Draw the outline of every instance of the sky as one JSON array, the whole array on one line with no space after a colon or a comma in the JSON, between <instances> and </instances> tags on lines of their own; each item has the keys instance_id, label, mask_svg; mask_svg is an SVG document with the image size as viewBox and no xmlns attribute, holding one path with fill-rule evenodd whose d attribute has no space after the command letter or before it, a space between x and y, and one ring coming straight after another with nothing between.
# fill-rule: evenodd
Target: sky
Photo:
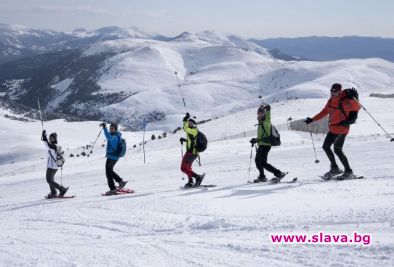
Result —
<instances>
[{"instance_id":1,"label":"sky","mask_svg":"<svg viewBox=\"0 0 394 267\"><path fill-rule=\"evenodd\" d=\"M234 34L247 38L297 37L306 36L341 36L350 35L371 36L394 37L394 0L237 0L110 0L0 0L0 23L25 25L34 28L62 31L71 31L76 28L85 28L89 30L107 26L117 26L124 27L137 26L147 31L169 36L174 36L186 31L193 32L208 30Z\"/></svg>"}]
</instances>

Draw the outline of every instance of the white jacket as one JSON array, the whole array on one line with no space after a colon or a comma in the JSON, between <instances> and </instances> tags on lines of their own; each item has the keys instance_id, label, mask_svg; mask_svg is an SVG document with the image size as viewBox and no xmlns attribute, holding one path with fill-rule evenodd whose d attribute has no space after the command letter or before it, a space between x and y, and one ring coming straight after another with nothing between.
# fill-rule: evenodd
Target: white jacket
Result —
<instances>
[{"instance_id":1,"label":"white jacket","mask_svg":"<svg viewBox=\"0 0 394 267\"><path fill-rule=\"evenodd\" d=\"M56 169L60 168L59 167L56 162L57 157L57 153L55 149L49 147L47 141L43 141L48 151L47 168Z\"/></svg>"}]
</instances>

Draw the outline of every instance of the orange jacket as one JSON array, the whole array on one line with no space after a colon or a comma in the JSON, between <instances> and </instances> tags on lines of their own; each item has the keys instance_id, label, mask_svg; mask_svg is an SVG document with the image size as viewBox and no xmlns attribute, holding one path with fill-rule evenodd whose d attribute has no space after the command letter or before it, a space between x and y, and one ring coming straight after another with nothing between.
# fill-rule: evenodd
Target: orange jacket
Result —
<instances>
[{"instance_id":1,"label":"orange jacket","mask_svg":"<svg viewBox=\"0 0 394 267\"><path fill-rule=\"evenodd\" d=\"M361 107L359 103L353 99L348 99L343 91L338 97L330 98L327 103L323 110L312 118L314 122L323 118L329 114L329 127L330 131L334 134L348 134L350 127L348 126L339 125L339 123L347 119L349 115L349 112L354 111L359 111ZM342 106L342 111L340 106Z\"/></svg>"}]
</instances>

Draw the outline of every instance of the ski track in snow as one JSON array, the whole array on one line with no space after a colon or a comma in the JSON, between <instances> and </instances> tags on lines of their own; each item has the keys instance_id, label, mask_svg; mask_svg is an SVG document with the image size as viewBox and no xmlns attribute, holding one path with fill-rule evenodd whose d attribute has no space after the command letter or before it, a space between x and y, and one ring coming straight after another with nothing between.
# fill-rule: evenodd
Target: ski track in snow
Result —
<instances>
[{"instance_id":1,"label":"ski track in snow","mask_svg":"<svg viewBox=\"0 0 394 267\"><path fill-rule=\"evenodd\" d=\"M179 133L147 144L147 164L142 164L142 153L139 149L128 150L126 157L120 160L115 170L129 181L128 186L136 190L134 194L105 197L99 195L107 189L104 171L104 148L98 145L90 158L68 158L62 175L64 184L70 186L69 195L77 195L72 199L42 199L48 190L45 178L45 151L39 140L39 123L26 124L1 118L2 124L21 132L28 126L32 135L20 140L21 145L29 147L28 161L14 158L14 164L4 162L1 166L0 185L2 189L0 203L0 266L265 266L394 266L394 166L392 156L393 146L368 119L364 113L360 113L358 124L354 126L345 144L344 150L355 173L364 175L366 179L345 181L324 181L317 177L328 169L329 164L321 148L324 136L315 137L320 164L314 164L314 155L308 134L281 130L283 145L271 150L268 161L284 171L290 171L284 181L299 177L295 184L246 184L247 180L257 176L253 160L251 174L248 178L248 170L250 147L248 141L250 137L227 140L222 136L224 132L229 136L252 131L255 110L249 110L210 122L200 127L209 137L218 141L210 143L207 151L202 154L202 167L194 166L196 172L207 172L205 184L217 183L217 187L191 190L180 190L179 186L185 183L179 170L180 160ZM313 234L321 231L332 233L368 233L372 235L371 246L341 245L272 244L269 237L271 233L290 233ZM59 133L60 142L65 146L76 147L78 138L95 137L98 131L89 123L76 125L61 121L52 121L46 125ZM299 108L300 117L319 111L325 101L318 99L289 102L286 106L273 104L273 123L284 123L293 104ZM389 100L367 99L366 103L392 133L394 128L390 115L382 115L386 109L392 110ZM2 131L0 135L11 139L5 145L8 150L19 140ZM132 138L140 133L125 133ZM85 132L78 136L73 133L78 130ZM61 179L58 171L55 180Z\"/></svg>"}]
</instances>

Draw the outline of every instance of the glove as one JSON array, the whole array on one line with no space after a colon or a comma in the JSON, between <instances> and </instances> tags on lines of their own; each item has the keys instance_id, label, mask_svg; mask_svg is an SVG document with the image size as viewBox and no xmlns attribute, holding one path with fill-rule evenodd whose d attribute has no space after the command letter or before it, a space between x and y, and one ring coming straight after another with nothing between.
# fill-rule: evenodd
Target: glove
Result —
<instances>
[{"instance_id":1,"label":"glove","mask_svg":"<svg viewBox=\"0 0 394 267\"><path fill-rule=\"evenodd\" d=\"M190 118L190 114L188 113L186 113L185 117L183 119L184 123L185 122Z\"/></svg>"},{"instance_id":2,"label":"glove","mask_svg":"<svg viewBox=\"0 0 394 267\"><path fill-rule=\"evenodd\" d=\"M356 98L358 101L358 96L359 98L357 90L355 88L351 88L349 89L345 89L344 91L346 95L347 98L350 99Z\"/></svg>"},{"instance_id":3,"label":"glove","mask_svg":"<svg viewBox=\"0 0 394 267\"><path fill-rule=\"evenodd\" d=\"M98 126L105 128L106 127L106 123L104 122L102 123Z\"/></svg>"},{"instance_id":4,"label":"glove","mask_svg":"<svg viewBox=\"0 0 394 267\"><path fill-rule=\"evenodd\" d=\"M345 126L349 126L350 125L348 120L344 120L340 122L339 121L338 125Z\"/></svg>"},{"instance_id":5,"label":"glove","mask_svg":"<svg viewBox=\"0 0 394 267\"><path fill-rule=\"evenodd\" d=\"M314 120L309 117L308 117L303 121L307 124L309 124L313 122L313 121Z\"/></svg>"},{"instance_id":6,"label":"glove","mask_svg":"<svg viewBox=\"0 0 394 267\"><path fill-rule=\"evenodd\" d=\"M46 130L43 130L42 133L42 137L46 136Z\"/></svg>"},{"instance_id":7,"label":"glove","mask_svg":"<svg viewBox=\"0 0 394 267\"><path fill-rule=\"evenodd\" d=\"M185 143L187 140L186 139L182 137L181 139L180 137L180 142L182 145L184 141Z\"/></svg>"},{"instance_id":8,"label":"glove","mask_svg":"<svg viewBox=\"0 0 394 267\"><path fill-rule=\"evenodd\" d=\"M251 138L249 142L253 145L258 142L258 139L256 138L252 138L252 140Z\"/></svg>"}]
</instances>

